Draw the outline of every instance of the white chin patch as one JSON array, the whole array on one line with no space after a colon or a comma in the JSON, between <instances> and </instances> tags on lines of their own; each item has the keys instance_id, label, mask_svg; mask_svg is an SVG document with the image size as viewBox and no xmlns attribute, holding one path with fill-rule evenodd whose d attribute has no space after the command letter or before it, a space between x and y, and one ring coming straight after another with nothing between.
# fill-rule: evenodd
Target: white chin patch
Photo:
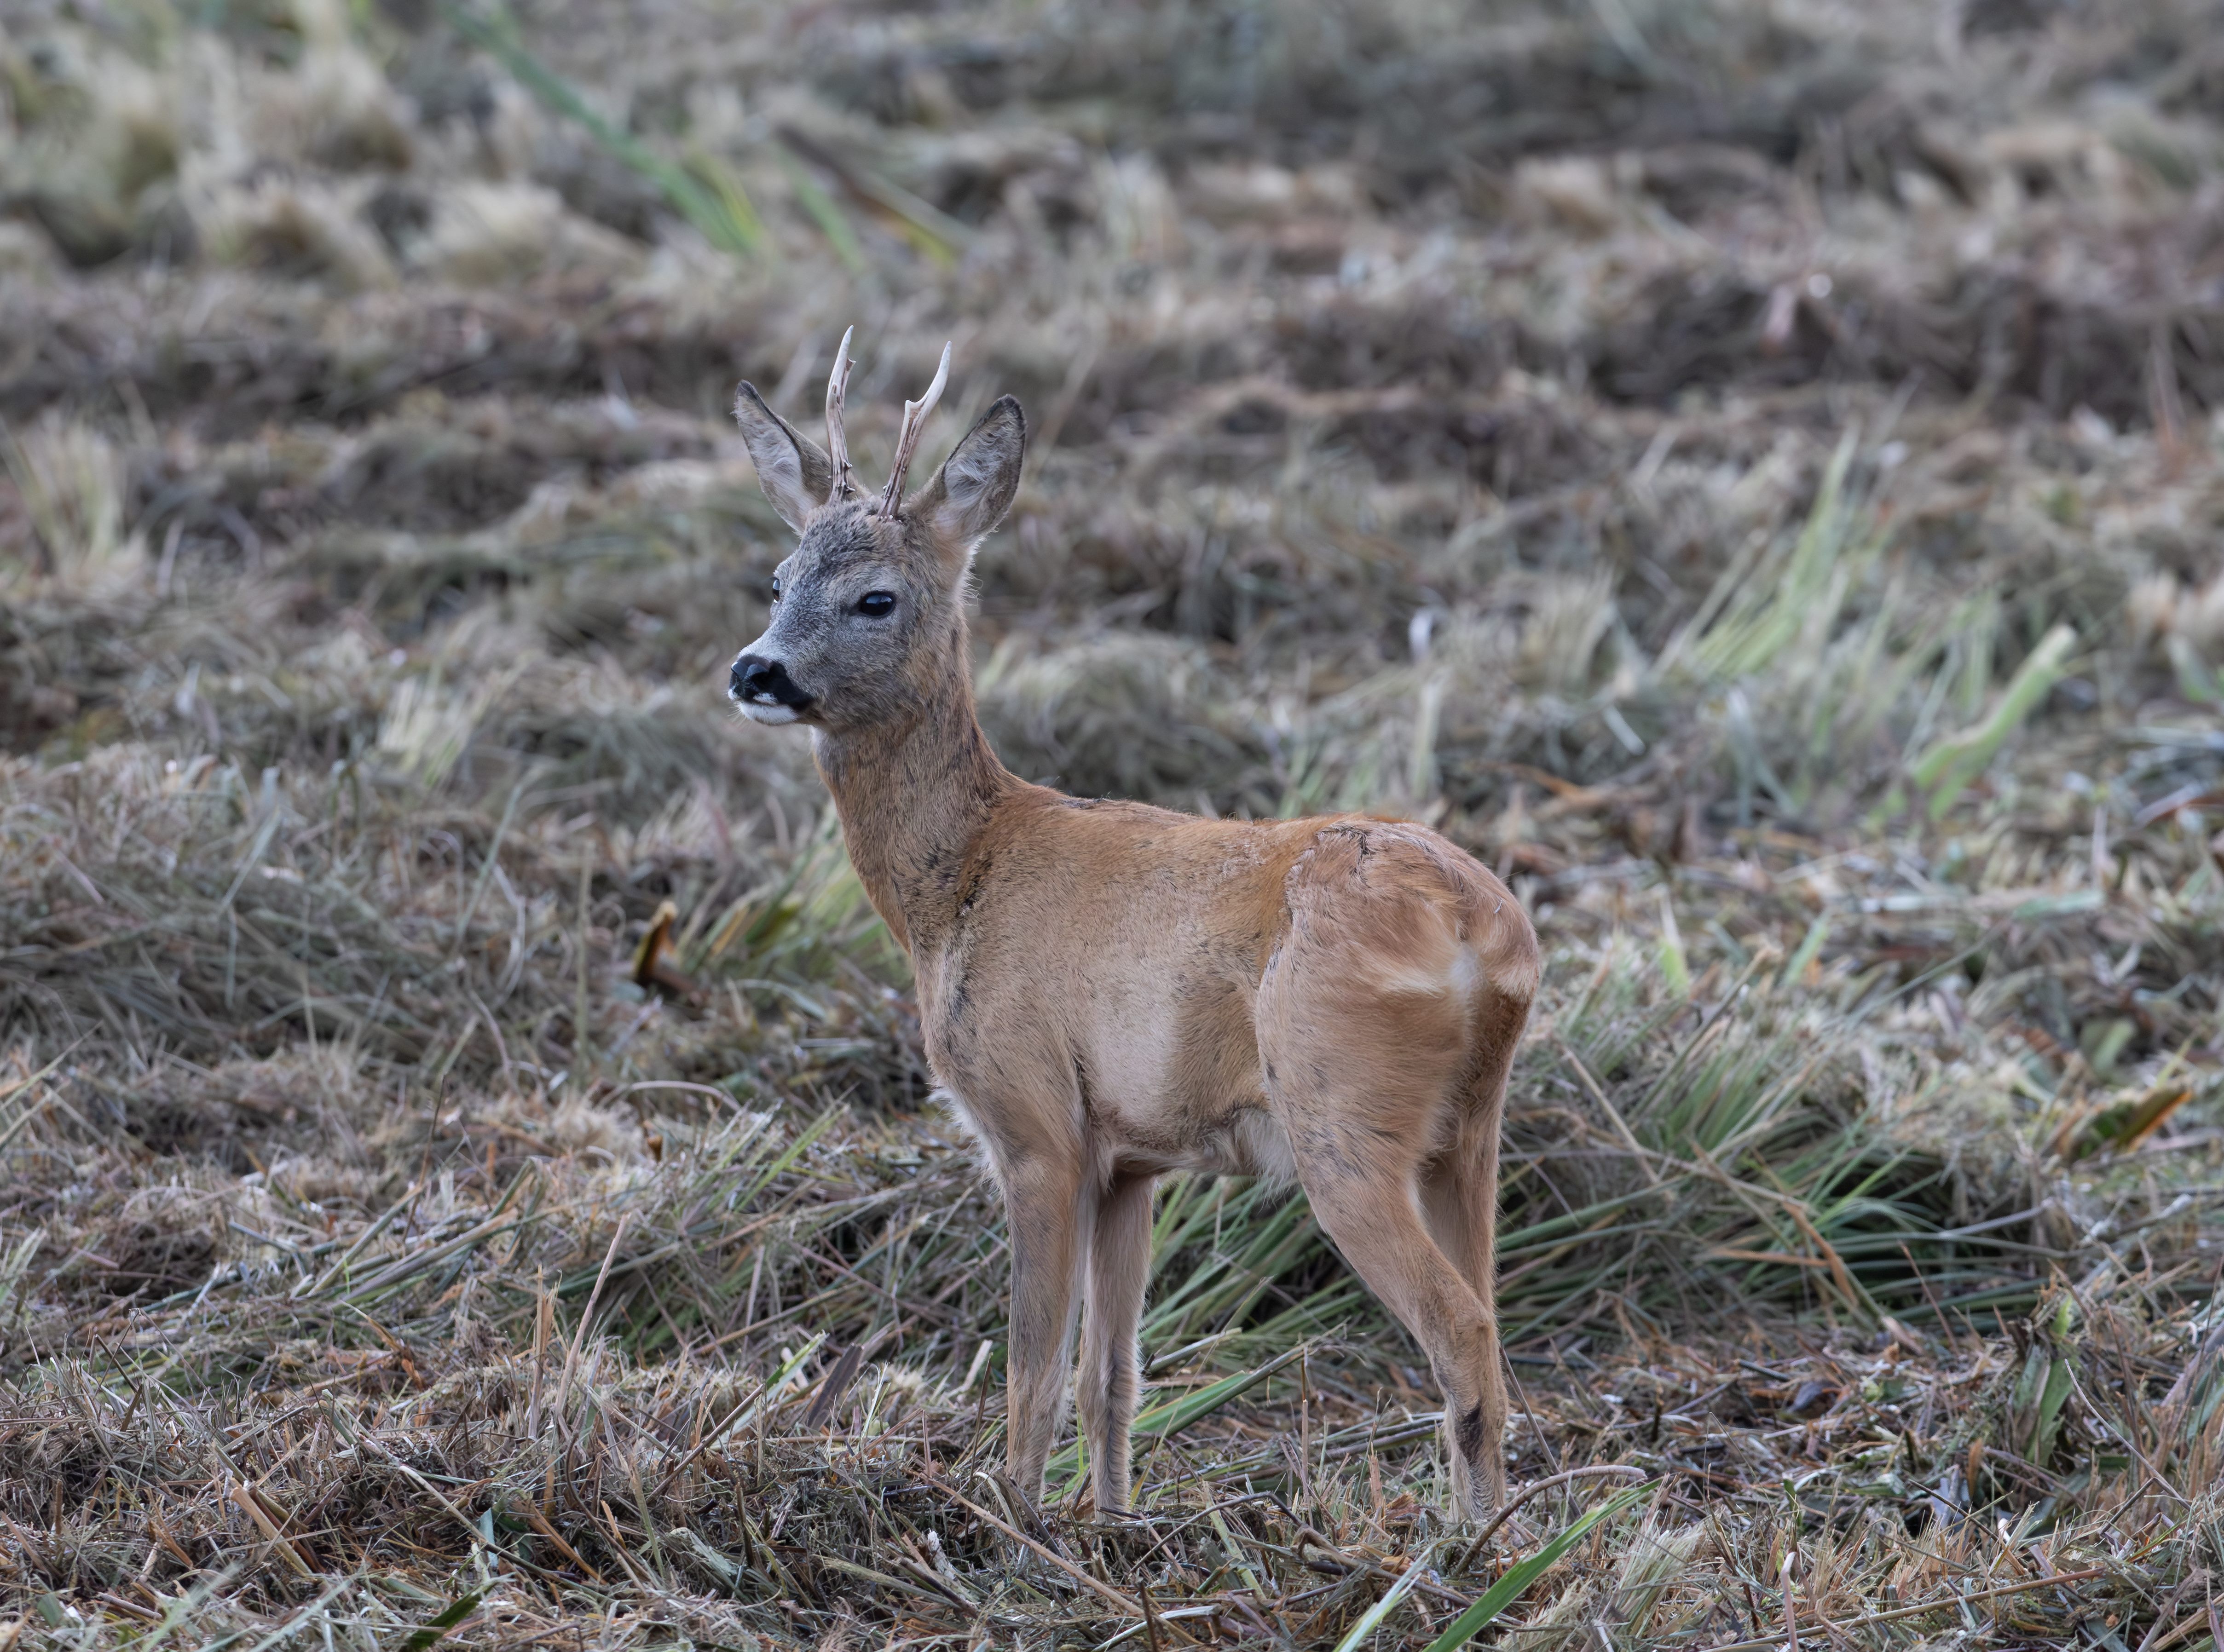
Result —
<instances>
[{"instance_id":1,"label":"white chin patch","mask_svg":"<svg viewBox=\"0 0 2224 1652\"><path fill-rule=\"evenodd\" d=\"M794 723L800 720L795 708L761 697L740 700L741 709L751 721L765 726L779 726Z\"/></svg>"}]
</instances>

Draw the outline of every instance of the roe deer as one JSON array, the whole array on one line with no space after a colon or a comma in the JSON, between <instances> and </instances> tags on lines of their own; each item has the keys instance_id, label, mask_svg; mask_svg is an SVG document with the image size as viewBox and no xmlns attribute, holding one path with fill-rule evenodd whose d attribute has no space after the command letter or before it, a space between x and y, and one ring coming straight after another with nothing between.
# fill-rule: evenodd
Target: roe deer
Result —
<instances>
[{"instance_id":1,"label":"roe deer","mask_svg":"<svg viewBox=\"0 0 2224 1652\"><path fill-rule=\"evenodd\" d=\"M892 474L875 500L856 496L842 424L850 337L845 334L829 386L824 452L741 384L736 414L768 498L801 541L775 571L769 627L731 665L730 695L760 724L806 724L863 888L913 962L926 1053L947 1103L977 1138L1008 1205L1013 1277L1008 1390L1009 1472L1027 1497L1037 1499L1060 1416L1078 1306L1087 1302L1078 1392L1097 1509L1124 1512L1130 1491L1128 1434L1140 1378L1135 1334L1149 1273L1153 1178L1177 1170L1296 1179L1335 1245L1425 1349L1444 1397L1445 1438L1457 1508L1485 1513L1503 1497L1504 1390L1493 1297L1497 1165L1505 1081L1540 977L1532 924L1498 877L1423 826L1355 816L1259 822L1207 820L1136 803L1078 798L1020 780L999 763L976 719L963 600L972 552L1009 510L1020 482L1027 428L1014 398L995 401L926 484L905 496L905 471L948 375L949 349L925 399L906 405Z\"/></svg>"}]
</instances>

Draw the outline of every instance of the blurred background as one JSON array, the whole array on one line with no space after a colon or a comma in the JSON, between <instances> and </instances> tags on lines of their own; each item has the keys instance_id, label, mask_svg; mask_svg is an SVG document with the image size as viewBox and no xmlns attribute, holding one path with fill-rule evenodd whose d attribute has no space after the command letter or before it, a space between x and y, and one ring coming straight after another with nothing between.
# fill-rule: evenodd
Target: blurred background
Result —
<instances>
[{"instance_id":1,"label":"blurred background","mask_svg":"<svg viewBox=\"0 0 2224 1652\"><path fill-rule=\"evenodd\" d=\"M968 1644L1010 1635L1336 1646L1409 1571L1375 1634L1424 1646L1512 1563L1524 1646L1729 1643L1914 1607L1968 1579L2082 1574L1971 1616L1878 1618L1880 1646L1961 1625L1974 1644L2207 1647L2189 1579L2218 1573L2224 944L2224 12L2203 0L1652 0L762 5L723 0L4 0L0 30L0 1609L57 1644L302 1635L366 1647L419 1629L478 1643ZM1068 1447L1046 1520L997 1488L1005 1279L1000 1214L932 1107L905 962L858 892L803 741L737 721L722 690L791 538L764 502L726 411L744 377L806 432L853 324L852 447L873 481L947 338L953 376L921 463L1009 391L1033 438L1018 506L978 558L975 664L990 738L1023 778L1224 816L1368 810L1431 823L1513 881L1551 960L1510 1107L1501 1313L1522 1390L1507 1450L1516 1484L1595 1464L1650 1476L1627 1506L1589 1484L1531 1502L1485 1547L1449 1542L1426 1368L1291 1201L1235 1181L1162 1191L1136 1540L1095 1520Z\"/></svg>"}]
</instances>

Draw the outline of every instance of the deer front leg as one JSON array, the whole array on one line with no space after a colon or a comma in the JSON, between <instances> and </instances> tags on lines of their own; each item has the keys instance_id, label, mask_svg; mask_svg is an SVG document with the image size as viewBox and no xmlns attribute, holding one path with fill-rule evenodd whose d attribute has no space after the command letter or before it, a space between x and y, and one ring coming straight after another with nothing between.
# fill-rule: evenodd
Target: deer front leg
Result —
<instances>
[{"instance_id":1,"label":"deer front leg","mask_svg":"<svg viewBox=\"0 0 2224 1652\"><path fill-rule=\"evenodd\" d=\"M1153 1176L1130 1174L1119 1176L1097 1202L1090 1248L1078 1397L1088 1446L1095 1501L1099 1516L1123 1514L1128 1510L1130 1484L1130 1428L1140 1383L1136 1331L1150 1271Z\"/></svg>"},{"instance_id":2,"label":"deer front leg","mask_svg":"<svg viewBox=\"0 0 2224 1652\"><path fill-rule=\"evenodd\" d=\"M1085 1224L1094 1214L1086 1207L1078 1163L1044 1156L1008 1168L1004 1176L1013 1263L1013 1302L1009 1321L1007 1386L1008 1474L1025 1497L1039 1499L1046 1465L1058 1426L1071 1359L1071 1343L1078 1308L1077 1274L1086 1252Z\"/></svg>"}]
</instances>

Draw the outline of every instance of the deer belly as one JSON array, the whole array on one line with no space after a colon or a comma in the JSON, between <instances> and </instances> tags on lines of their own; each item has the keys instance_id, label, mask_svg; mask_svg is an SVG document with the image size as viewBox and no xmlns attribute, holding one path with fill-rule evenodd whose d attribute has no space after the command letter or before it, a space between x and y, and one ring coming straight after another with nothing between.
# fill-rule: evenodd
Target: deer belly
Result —
<instances>
[{"instance_id":1,"label":"deer belly","mask_svg":"<svg viewBox=\"0 0 2224 1652\"><path fill-rule=\"evenodd\" d=\"M1140 1170L1267 1177L1279 1182L1294 1180L1294 1160L1285 1131L1268 1107L1253 1043L1187 1050L1185 1059L1107 1065L1103 1087L1084 1097L1088 1128L1099 1138L1098 1156Z\"/></svg>"},{"instance_id":2,"label":"deer belly","mask_svg":"<svg viewBox=\"0 0 2224 1652\"><path fill-rule=\"evenodd\" d=\"M1227 1113L1216 1125L1171 1135L1159 1128L1124 1129L1100 1122L1094 1136L1092 1158L1104 1171L1256 1176L1283 1186L1296 1180L1294 1157L1283 1129L1263 1107L1244 1107Z\"/></svg>"}]
</instances>

